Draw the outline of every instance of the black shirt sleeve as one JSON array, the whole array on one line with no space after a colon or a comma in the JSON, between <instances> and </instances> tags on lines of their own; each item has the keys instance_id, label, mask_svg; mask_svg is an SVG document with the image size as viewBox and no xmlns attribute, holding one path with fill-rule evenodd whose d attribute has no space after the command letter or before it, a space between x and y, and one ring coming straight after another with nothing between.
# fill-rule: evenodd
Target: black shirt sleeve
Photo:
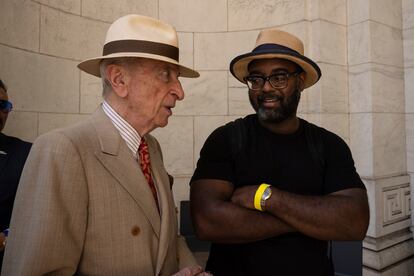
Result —
<instances>
[{"instance_id":1,"label":"black shirt sleeve","mask_svg":"<svg viewBox=\"0 0 414 276\"><path fill-rule=\"evenodd\" d=\"M325 151L326 165L324 177L324 193L327 194L346 189L353 188L359 188L366 189L355 168L351 152L348 146L340 137L333 133L326 131L322 138L325 140Z\"/></svg>"}]
</instances>

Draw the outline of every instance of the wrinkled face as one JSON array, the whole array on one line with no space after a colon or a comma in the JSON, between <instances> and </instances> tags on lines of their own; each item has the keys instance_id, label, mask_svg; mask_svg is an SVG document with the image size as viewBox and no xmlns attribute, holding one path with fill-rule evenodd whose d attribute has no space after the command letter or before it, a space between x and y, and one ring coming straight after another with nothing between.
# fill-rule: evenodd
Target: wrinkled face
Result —
<instances>
[{"instance_id":1,"label":"wrinkled face","mask_svg":"<svg viewBox=\"0 0 414 276\"><path fill-rule=\"evenodd\" d=\"M302 73L296 76L289 76L286 88L274 88L267 80L261 90L249 90L249 99L252 106L258 115L260 121L271 123L279 123L290 117L296 116L296 113L300 98L300 94L303 89L304 73ZM261 76L265 77L270 75L282 73L291 73L296 72L298 68L295 63L281 59L264 59L262 60L254 60L249 65L249 76Z\"/></svg>"},{"instance_id":2,"label":"wrinkled face","mask_svg":"<svg viewBox=\"0 0 414 276\"><path fill-rule=\"evenodd\" d=\"M166 62L147 59L142 59L139 63L130 66L127 75L127 88L128 94L127 99L128 109L133 116L138 116L140 121L144 122L145 126L151 129L158 127L163 127L167 125L168 119L172 114L172 110L175 106L177 100L182 100L184 97L184 92L178 78L179 74L178 66Z\"/></svg>"},{"instance_id":3,"label":"wrinkled face","mask_svg":"<svg viewBox=\"0 0 414 276\"><path fill-rule=\"evenodd\" d=\"M8 115L8 113L0 110L0 132L2 131L5 125ZM8 100L8 96L6 92L1 87L0 89L0 100Z\"/></svg>"}]
</instances>

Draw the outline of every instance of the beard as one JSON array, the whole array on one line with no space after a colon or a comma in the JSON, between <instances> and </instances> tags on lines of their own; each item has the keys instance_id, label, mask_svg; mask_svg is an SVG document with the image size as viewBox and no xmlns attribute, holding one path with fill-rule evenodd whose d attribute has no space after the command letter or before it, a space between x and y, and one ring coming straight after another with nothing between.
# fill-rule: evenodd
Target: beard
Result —
<instances>
[{"instance_id":1,"label":"beard","mask_svg":"<svg viewBox=\"0 0 414 276\"><path fill-rule=\"evenodd\" d=\"M293 117L296 113L299 102L301 96L301 92L297 86L292 94L286 98L283 96L270 93L262 93L257 96L257 103L254 103L252 94L250 94L249 99L252 106L255 110L257 114L260 121L271 123L279 123L289 118ZM266 100L276 100L280 102L280 106L272 109L264 107L262 103Z\"/></svg>"}]
</instances>

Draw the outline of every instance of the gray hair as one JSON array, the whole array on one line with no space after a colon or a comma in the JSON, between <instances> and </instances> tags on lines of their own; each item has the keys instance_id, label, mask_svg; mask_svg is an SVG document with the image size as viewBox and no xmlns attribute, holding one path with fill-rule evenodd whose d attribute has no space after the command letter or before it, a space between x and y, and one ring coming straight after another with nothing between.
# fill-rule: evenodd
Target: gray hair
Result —
<instances>
[{"instance_id":1,"label":"gray hair","mask_svg":"<svg viewBox=\"0 0 414 276\"><path fill-rule=\"evenodd\" d=\"M102 91L102 97L105 98L108 93L112 91L113 91L111 83L107 77L106 74L106 68L110 65L118 65L128 67L137 63L140 61L140 58L134 57L121 57L119 58L103 59L100 63L100 74L102 81L103 90Z\"/></svg>"}]
</instances>

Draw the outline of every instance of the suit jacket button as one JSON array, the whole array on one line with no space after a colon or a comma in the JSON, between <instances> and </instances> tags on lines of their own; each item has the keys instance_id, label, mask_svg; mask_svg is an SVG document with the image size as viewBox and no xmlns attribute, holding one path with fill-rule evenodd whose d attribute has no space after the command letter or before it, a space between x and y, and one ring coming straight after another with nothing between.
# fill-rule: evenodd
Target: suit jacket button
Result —
<instances>
[{"instance_id":1,"label":"suit jacket button","mask_svg":"<svg viewBox=\"0 0 414 276\"><path fill-rule=\"evenodd\" d=\"M140 232L140 228L138 226L134 226L131 230L131 234L134 236L137 236Z\"/></svg>"}]
</instances>

